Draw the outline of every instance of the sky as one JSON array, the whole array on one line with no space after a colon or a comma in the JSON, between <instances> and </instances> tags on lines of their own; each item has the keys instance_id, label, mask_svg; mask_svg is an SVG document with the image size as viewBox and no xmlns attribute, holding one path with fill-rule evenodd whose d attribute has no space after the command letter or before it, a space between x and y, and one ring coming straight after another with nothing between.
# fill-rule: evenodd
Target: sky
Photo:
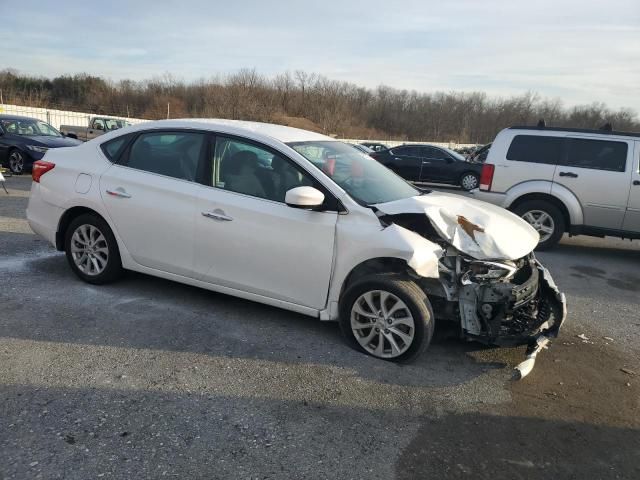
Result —
<instances>
[{"instance_id":1,"label":"sky","mask_svg":"<svg viewBox=\"0 0 640 480\"><path fill-rule=\"evenodd\" d=\"M269 77L285 71L303 70L368 87L383 85L422 92L445 91L481 91L493 96L511 96L531 91L552 99L560 99L565 106L603 102L613 109L630 108L640 114L640 0L506 0L373 0L361 1L345 0L299 1L283 0L181 0L78 1L62 0L0 0L0 69L11 68L25 73L50 77L83 72L116 80L124 79L143 80L169 73L180 80L191 81L231 73L243 68L253 68Z\"/></svg>"}]
</instances>

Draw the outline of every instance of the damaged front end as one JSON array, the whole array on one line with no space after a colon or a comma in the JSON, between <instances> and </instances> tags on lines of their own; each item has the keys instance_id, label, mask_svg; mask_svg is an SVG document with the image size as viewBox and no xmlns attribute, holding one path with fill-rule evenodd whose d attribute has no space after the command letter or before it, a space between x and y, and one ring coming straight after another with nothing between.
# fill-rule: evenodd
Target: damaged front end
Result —
<instances>
[{"instance_id":1,"label":"damaged front end","mask_svg":"<svg viewBox=\"0 0 640 480\"><path fill-rule=\"evenodd\" d=\"M463 337L489 344L502 346L529 345L527 360L516 368L516 376L521 378L527 375L533 367L536 355L548 342L550 338L555 338L566 316L566 300L555 284L548 271L532 253L516 261L479 261L459 254L441 257L441 281L448 301L457 303L456 315L459 319Z\"/></svg>"},{"instance_id":2,"label":"damaged front end","mask_svg":"<svg viewBox=\"0 0 640 480\"><path fill-rule=\"evenodd\" d=\"M445 208L442 196L438 195L434 200L419 198L413 205L379 205L376 213L383 225L395 224L440 244L442 248L437 279L420 278L416 280L430 296L436 317L441 320L453 320L459 324L462 337L488 344L502 346L528 345L527 357L516 369L515 378L524 378L534 366L536 356L558 332L566 316L566 299L557 287L548 271L536 258L532 251L537 241L537 233L520 219L505 211L495 211L484 205L459 197L453 200L446 198L449 208Z\"/></svg>"}]
</instances>

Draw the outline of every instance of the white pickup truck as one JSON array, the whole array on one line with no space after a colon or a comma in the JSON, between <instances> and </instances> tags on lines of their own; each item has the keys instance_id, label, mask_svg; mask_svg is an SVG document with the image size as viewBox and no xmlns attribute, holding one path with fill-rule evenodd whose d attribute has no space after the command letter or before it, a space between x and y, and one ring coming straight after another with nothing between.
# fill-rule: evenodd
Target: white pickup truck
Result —
<instances>
[{"instance_id":1,"label":"white pickup truck","mask_svg":"<svg viewBox=\"0 0 640 480\"><path fill-rule=\"evenodd\" d=\"M131 123L121 119L106 117L92 117L89 122L88 127L84 127L68 125L60 125L60 131L64 136L84 141L90 140L107 132L115 130L131 125Z\"/></svg>"}]
</instances>

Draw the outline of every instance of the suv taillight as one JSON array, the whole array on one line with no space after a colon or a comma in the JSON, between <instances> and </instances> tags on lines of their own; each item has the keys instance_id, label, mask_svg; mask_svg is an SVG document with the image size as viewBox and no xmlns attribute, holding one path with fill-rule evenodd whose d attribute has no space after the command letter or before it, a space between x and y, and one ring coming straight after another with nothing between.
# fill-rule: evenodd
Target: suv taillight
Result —
<instances>
[{"instance_id":1,"label":"suv taillight","mask_svg":"<svg viewBox=\"0 0 640 480\"><path fill-rule=\"evenodd\" d=\"M55 164L51 162L39 160L33 163L32 170L32 181L39 183L41 176L54 168Z\"/></svg>"},{"instance_id":2,"label":"suv taillight","mask_svg":"<svg viewBox=\"0 0 640 480\"><path fill-rule=\"evenodd\" d=\"M482 167L480 179L480 190L489 191L491 190L492 183L495 170L495 166L492 164L488 164L484 163Z\"/></svg>"}]
</instances>

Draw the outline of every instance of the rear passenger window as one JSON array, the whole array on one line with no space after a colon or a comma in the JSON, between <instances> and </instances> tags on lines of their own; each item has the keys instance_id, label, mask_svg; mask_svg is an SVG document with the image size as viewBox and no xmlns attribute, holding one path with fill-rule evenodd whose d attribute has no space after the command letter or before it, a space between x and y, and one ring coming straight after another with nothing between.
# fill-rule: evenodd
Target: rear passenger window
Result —
<instances>
[{"instance_id":1,"label":"rear passenger window","mask_svg":"<svg viewBox=\"0 0 640 480\"><path fill-rule=\"evenodd\" d=\"M597 140L569 138L568 141L568 149L566 161L561 164L576 167L621 172L625 171L628 146L626 142L618 142Z\"/></svg>"},{"instance_id":2,"label":"rear passenger window","mask_svg":"<svg viewBox=\"0 0 640 480\"><path fill-rule=\"evenodd\" d=\"M560 161L562 154L564 139L563 137L540 136L530 135L516 135L513 139L506 156L508 160L534 163L538 163L555 165Z\"/></svg>"},{"instance_id":3,"label":"rear passenger window","mask_svg":"<svg viewBox=\"0 0 640 480\"><path fill-rule=\"evenodd\" d=\"M146 133L139 136L131 147L128 158L127 166L132 168L184 180L195 181L197 172L199 160L201 157L204 145L204 135L200 133L184 132L160 132L156 133Z\"/></svg>"},{"instance_id":4,"label":"rear passenger window","mask_svg":"<svg viewBox=\"0 0 640 480\"><path fill-rule=\"evenodd\" d=\"M125 135L102 144L101 147L104 153L110 160L115 161L130 137L130 135Z\"/></svg>"}]
</instances>

